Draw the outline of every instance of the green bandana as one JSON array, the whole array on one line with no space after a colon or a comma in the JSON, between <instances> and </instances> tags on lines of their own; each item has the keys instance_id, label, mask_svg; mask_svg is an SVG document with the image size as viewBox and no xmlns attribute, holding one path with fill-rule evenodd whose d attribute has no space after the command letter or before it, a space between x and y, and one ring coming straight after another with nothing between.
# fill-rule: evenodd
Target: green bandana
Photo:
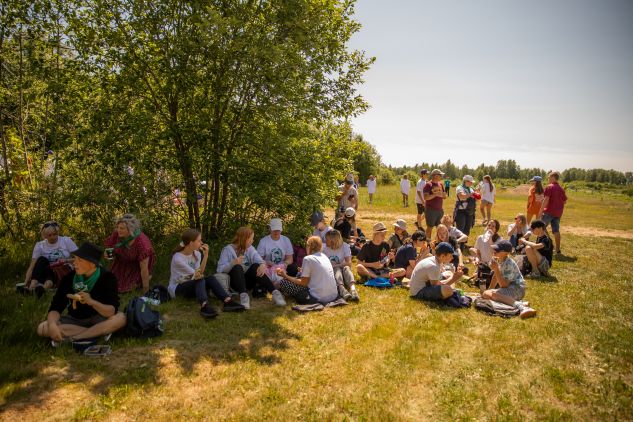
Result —
<instances>
[{"instance_id":1,"label":"green bandana","mask_svg":"<svg viewBox=\"0 0 633 422\"><path fill-rule=\"evenodd\" d=\"M90 292L99 278L100 276L100 268L101 267L97 266L95 272L89 277L87 279L83 276L75 273L73 280L73 289L75 293L85 291Z\"/></svg>"},{"instance_id":2,"label":"green bandana","mask_svg":"<svg viewBox=\"0 0 633 422\"><path fill-rule=\"evenodd\" d=\"M119 248L124 247L129 249L129 244L132 240L136 239L141 233L141 229L137 229L132 235L127 237L127 238L121 240L117 243L115 244L115 248Z\"/></svg>"}]
</instances>

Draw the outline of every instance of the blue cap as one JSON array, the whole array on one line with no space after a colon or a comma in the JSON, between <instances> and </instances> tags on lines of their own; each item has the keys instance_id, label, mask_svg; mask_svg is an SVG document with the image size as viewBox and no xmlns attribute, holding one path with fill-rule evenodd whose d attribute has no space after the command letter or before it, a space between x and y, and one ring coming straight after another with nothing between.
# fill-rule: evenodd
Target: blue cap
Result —
<instances>
[{"instance_id":1,"label":"blue cap","mask_svg":"<svg viewBox=\"0 0 633 422\"><path fill-rule=\"evenodd\" d=\"M454 254L455 252L454 248L448 243L446 242L442 242L437 245L435 249L435 253L436 255L445 254Z\"/></svg>"},{"instance_id":2,"label":"blue cap","mask_svg":"<svg viewBox=\"0 0 633 422\"><path fill-rule=\"evenodd\" d=\"M534 176L530 181L530 182L535 181L542 181L542 177L540 176Z\"/></svg>"},{"instance_id":3,"label":"blue cap","mask_svg":"<svg viewBox=\"0 0 633 422\"><path fill-rule=\"evenodd\" d=\"M508 253L512 252L513 246L512 248L512 244L509 241L505 240L501 240L491 246L492 249L496 252L508 252Z\"/></svg>"}]
</instances>

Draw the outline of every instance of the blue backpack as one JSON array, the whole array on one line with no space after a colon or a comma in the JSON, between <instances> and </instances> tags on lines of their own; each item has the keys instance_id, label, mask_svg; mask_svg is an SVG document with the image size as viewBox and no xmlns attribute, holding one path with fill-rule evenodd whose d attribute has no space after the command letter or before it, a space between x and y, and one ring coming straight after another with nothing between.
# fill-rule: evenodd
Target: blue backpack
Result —
<instances>
[{"instance_id":1,"label":"blue backpack","mask_svg":"<svg viewBox=\"0 0 633 422\"><path fill-rule=\"evenodd\" d=\"M125 311L127 320L126 330L126 334L132 337L147 338L160 336L164 333L163 323L159 312L152 310L150 304L140 297L134 297L129 302Z\"/></svg>"},{"instance_id":2,"label":"blue backpack","mask_svg":"<svg viewBox=\"0 0 633 422\"><path fill-rule=\"evenodd\" d=\"M364 286L382 288L390 288L394 286L389 282L389 280L385 278L373 278L375 279L371 279L364 283Z\"/></svg>"}]
</instances>

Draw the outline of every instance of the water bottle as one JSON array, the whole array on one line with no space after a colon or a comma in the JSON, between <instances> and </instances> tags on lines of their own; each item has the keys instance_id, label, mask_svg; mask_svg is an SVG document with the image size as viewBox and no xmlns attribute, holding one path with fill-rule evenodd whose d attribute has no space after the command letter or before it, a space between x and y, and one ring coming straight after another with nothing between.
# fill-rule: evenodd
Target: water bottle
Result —
<instances>
[{"instance_id":1,"label":"water bottle","mask_svg":"<svg viewBox=\"0 0 633 422\"><path fill-rule=\"evenodd\" d=\"M389 280L390 284L394 285L395 279L394 274L391 272L389 276Z\"/></svg>"}]
</instances>

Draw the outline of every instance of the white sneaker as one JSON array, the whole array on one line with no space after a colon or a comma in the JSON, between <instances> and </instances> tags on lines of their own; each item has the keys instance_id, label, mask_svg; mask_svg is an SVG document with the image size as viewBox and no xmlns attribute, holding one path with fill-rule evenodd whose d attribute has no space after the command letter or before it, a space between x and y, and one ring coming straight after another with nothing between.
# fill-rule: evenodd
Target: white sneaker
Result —
<instances>
[{"instance_id":1,"label":"white sneaker","mask_svg":"<svg viewBox=\"0 0 633 422\"><path fill-rule=\"evenodd\" d=\"M250 298L248 294L249 293L243 292L245 293L240 293L240 304L246 309L250 309Z\"/></svg>"},{"instance_id":2,"label":"white sneaker","mask_svg":"<svg viewBox=\"0 0 633 422\"><path fill-rule=\"evenodd\" d=\"M519 316L523 319L532 317L536 316L536 310L527 306L523 306L520 308L520 312Z\"/></svg>"},{"instance_id":3,"label":"white sneaker","mask_svg":"<svg viewBox=\"0 0 633 422\"><path fill-rule=\"evenodd\" d=\"M286 302L283 296L279 290L274 290L272 293L272 298L274 302L277 306L286 306Z\"/></svg>"}]
</instances>

